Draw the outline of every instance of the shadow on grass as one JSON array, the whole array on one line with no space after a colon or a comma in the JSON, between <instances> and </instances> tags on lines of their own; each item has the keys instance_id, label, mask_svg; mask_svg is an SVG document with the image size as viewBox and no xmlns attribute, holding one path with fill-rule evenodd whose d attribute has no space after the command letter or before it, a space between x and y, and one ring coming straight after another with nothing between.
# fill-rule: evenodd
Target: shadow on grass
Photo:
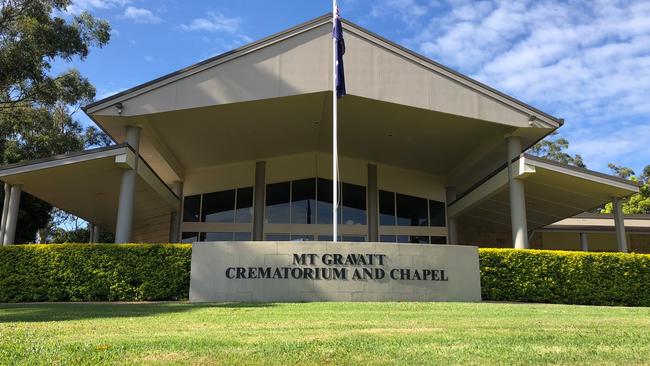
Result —
<instances>
[{"instance_id":1,"label":"shadow on grass","mask_svg":"<svg viewBox=\"0 0 650 366\"><path fill-rule=\"evenodd\" d=\"M164 314L187 312L207 308L226 308L236 310L244 310L250 308L259 308L277 306L273 303L145 303L31 303L27 304L0 304L0 323L25 322L39 322L60 321L107 318L124 318L143 317Z\"/></svg>"}]
</instances>

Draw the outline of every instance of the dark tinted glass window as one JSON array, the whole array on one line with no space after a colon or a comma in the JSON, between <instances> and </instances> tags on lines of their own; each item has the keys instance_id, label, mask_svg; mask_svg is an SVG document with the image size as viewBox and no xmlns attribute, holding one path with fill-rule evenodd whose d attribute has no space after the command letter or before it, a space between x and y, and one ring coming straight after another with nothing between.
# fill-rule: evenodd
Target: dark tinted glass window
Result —
<instances>
[{"instance_id":1,"label":"dark tinted glass window","mask_svg":"<svg viewBox=\"0 0 650 366\"><path fill-rule=\"evenodd\" d=\"M253 187L248 187L244 188L237 189L236 205L235 220L236 223L251 223L253 214Z\"/></svg>"},{"instance_id":2,"label":"dark tinted glass window","mask_svg":"<svg viewBox=\"0 0 650 366\"><path fill-rule=\"evenodd\" d=\"M425 199L396 193L397 225L400 226L428 226L428 217L427 200Z\"/></svg>"},{"instance_id":3,"label":"dark tinted glass window","mask_svg":"<svg viewBox=\"0 0 650 366\"><path fill-rule=\"evenodd\" d=\"M290 182L281 182L283 183L268 184L266 187L266 222L271 223L289 223L290 215L289 217L290 209Z\"/></svg>"},{"instance_id":4,"label":"dark tinted glass window","mask_svg":"<svg viewBox=\"0 0 650 366\"><path fill-rule=\"evenodd\" d=\"M290 239L290 235L288 234L266 234L265 236L265 240L270 241L289 241Z\"/></svg>"},{"instance_id":5,"label":"dark tinted glass window","mask_svg":"<svg viewBox=\"0 0 650 366\"><path fill-rule=\"evenodd\" d=\"M291 215L291 223L298 224L312 224L316 222L316 179L310 179L298 180L292 182L292 192Z\"/></svg>"},{"instance_id":6,"label":"dark tinted glass window","mask_svg":"<svg viewBox=\"0 0 650 366\"><path fill-rule=\"evenodd\" d=\"M379 214L380 225L388 225L392 226L395 225L395 193L379 190Z\"/></svg>"},{"instance_id":7,"label":"dark tinted glass window","mask_svg":"<svg viewBox=\"0 0 650 366\"><path fill-rule=\"evenodd\" d=\"M332 181L327 179L319 178L317 180L317 222L320 224L332 224L332 201Z\"/></svg>"},{"instance_id":8,"label":"dark tinted glass window","mask_svg":"<svg viewBox=\"0 0 650 366\"><path fill-rule=\"evenodd\" d=\"M319 235L318 238L319 241L333 241L333 236L331 235ZM340 241L341 237L341 236L339 235L337 236Z\"/></svg>"},{"instance_id":9,"label":"dark tinted glass window","mask_svg":"<svg viewBox=\"0 0 650 366\"><path fill-rule=\"evenodd\" d=\"M414 243L427 244L429 243L429 237L427 236L410 236L410 243Z\"/></svg>"},{"instance_id":10,"label":"dark tinted glass window","mask_svg":"<svg viewBox=\"0 0 650 366\"><path fill-rule=\"evenodd\" d=\"M446 226L445 211L445 203L433 200L429 200L430 222L430 226L437 226L442 227Z\"/></svg>"},{"instance_id":11,"label":"dark tinted glass window","mask_svg":"<svg viewBox=\"0 0 650 366\"><path fill-rule=\"evenodd\" d=\"M203 194L202 220L204 222L234 223L235 194L235 190L229 190L225 191Z\"/></svg>"},{"instance_id":12,"label":"dark tinted glass window","mask_svg":"<svg viewBox=\"0 0 650 366\"><path fill-rule=\"evenodd\" d=\"M291 241L313 241L314 239L314 235L309 235L297 234L295 235L291 235Z\"/></svg>"},{"instance_id":13,"label":"dark tinted glass window","mask_svg":"<svg viewBox=\"0 0 650 366\"><path fill-rule=\"evenodd\" d=\"M431 244L446 244L446 237L444 236L431 236Z\"/></svg>"},{"instance_id":14,"label":"dark tinted glass window","mask_svg":"<svg viewBox=\"0 0 650 366\"><path fill-rule=\"evenodd\" d=\"M347 235L343 235L342 237L342 241L347 242L365 242L365 236Z\"/></svg>"},{"instance_id":15,"label":"dark tinted glass window","mask_svg":"<svg viewBox=\"0 0 650 366\"><path fill-rule=\"evenodd\" d=\"M381 235L380 238L380 242L383 242L396 243L397 241L396 235Z\"/></svg>"},{"instance_id":16,"label":"dark tinted glass window","mask_svg":"<svg viewBox=\"0 0 650 366\"><path fill-rule=\"evenodd\" d=\"M235 232L234 235L234 240L237 241L251 241L252 239L252 233L250 232Z\"/></svg>"},{"instance_id":17,"label":"dark tinted glass window","mask_svg":"<svg viewBox=\"0 0 650 366\"><path fill-rule=\"evenodd\" d=\"M207 232L205 233L201 233L201 241L232 241L233 239L233 233L231 232Z\"/></svg>"},{"instance_id":18,"label":"dark tinted glass window","mask_svg":"<svg viewBox=\"0 0 650 366\"><path fill-rule=\"evenodd\" d=\"M400 243L409 243L410 241L410 237L407 235L397 235L397 242Z\"/></svg>"},{"instance_id":19,"label":"dark tinted glass window","mask_svg":"<svg viewBox=\"0 0 650 366\"><path fill-rule=\"evenodd\" d=\"M182 238L181 242L184 243L191 243L199 241L199 233L195 232L183 232L182 234Z\"/></svg>"},{"instance_id":20,"label":"dark tinted glass window","mask_svg":"<svg viewBox=\"0 0 650 366\"><path fill-rule=\"evenodd\" d=\"M200 217L201 195L194 195L192 196L188 196L184 198L183 217L183 221L188 222L198 222Z\"/></svg>"},{"instance_id":21,"label":"dark tinted glass window","mask_svg":"<svg viewBox=\"0 0 650 366\"><path fill-rule=\"evenodd\" d=\"M366 225L366 190L364 186L354 185L355 184L342 183L342 224L351 225Z\"/></svg>"}]
</instances>

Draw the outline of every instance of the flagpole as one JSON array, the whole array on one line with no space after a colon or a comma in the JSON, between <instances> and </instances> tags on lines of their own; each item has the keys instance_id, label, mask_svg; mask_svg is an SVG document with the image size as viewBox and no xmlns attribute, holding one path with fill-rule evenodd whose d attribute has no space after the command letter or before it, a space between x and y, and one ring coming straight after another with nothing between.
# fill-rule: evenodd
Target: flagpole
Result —
<instances>
[{"instance_id":1,"label":"flagpole","mask_svg":"<svg viewBox=\"0 0 650 366\"><path fill-rule=\"evenodd\" d=\"M332 219L333 223L333 242L338 242L338 169L338 155L337 108L336 76L337 46L337 41L336 37L332 37L333 41L332 58L332 98L333 108L332 112L333 130L332 128L333 136L333 158L332 171L333 211L333 215ZM337 7L336 0L332 0L332 26L335 28Z\"/></svg>"}]
</instances>

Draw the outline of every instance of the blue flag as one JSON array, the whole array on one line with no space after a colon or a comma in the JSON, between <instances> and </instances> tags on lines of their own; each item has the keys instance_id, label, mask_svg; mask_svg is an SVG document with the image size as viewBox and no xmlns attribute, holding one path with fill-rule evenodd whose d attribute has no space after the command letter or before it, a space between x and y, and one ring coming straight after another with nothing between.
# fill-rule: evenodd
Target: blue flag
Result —
<instances>
[{"instance_id":1,"label":"blue flag","mask_svg":"<svg viewBox=\"0 0 650 366\"><path fill-rule=\"evenodd\" d=\"M336 48L336 57L334 75L335 79L336 93L337 97L339 98L346 94L344 70L343 57L344 52L345 54L345 45L343 37L343 32L339 14L338 7L335 10L335 17L333 31L333 39L335 40Z\"/></svg>"}]
</instances>

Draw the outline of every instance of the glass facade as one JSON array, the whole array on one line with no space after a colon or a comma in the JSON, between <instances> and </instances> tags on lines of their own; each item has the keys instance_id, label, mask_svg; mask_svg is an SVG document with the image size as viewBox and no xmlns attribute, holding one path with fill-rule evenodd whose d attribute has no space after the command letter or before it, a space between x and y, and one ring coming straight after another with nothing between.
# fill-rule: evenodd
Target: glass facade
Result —
<instances>
[{"instance_id":1,"label":"glass facade","mask_svg":"<svg viewBox=\"0 0 650 366\"><path fill-rule=\"evenodd\" d=\"M404 243L427 244L446 244L446 236L423 236L401 235L380 235L380 242L395 243Z\"/></svg>"},{"instance_id":2,"label":"glass facade","mask_svg":"<svg viewBox=\"0 0 650 366\"><path fill-rule=\"evenodd\" d=\"M389 226L393 226L396 224L395 209L395 193L380 190L378 195L379 203L379 217L380 225Z\"/></svg>"},{"instance_id":3,"label":"glass facade","mask_svg":"<svg viewBox=\"0 0 650 366\"><path fill-rule=\"evenodd\" d=\"M192 243L198 241L199 241L199 233L195 232L183 232L181 236L181 242L184 243Z\"/></svg>"},{"instance_id":4,"label":"glass facade","mask_svg":"<svg viewBox=\"0 0 650 366\"><path fill-rule=\"evenodd\" d=\"M201 199L201 195L194 195L190 196L184 197L183 218L183 222L199 222L200 217Z\"/></svg>"},{"instance_id":5,"label":"glass facade","mask_svg":"<svg viewBox=\"0 0 650 366\"><path fill-rule=\"evenodd\" d=\"M333 198L332 181L327 179L321 178L317 178L317 224L332 224L333 206Z\"/></svg>"},{"instance_id":6,"label":"glass facade","mask_svg":"<svg viewBox=\"0 0 650 366\"><path fill-rule=\"evenodd\" d=\"M446 244L447 242L446 237L444 236L431 236L430 244Z\"/></svg>"},{"instance_id":7,"label":"glass facade","mask_svg":"<svg viewBox=\"0 0 650 366\"><path fill-rule=\"evenodd\" d=\"M205 232L200 234L200 241L252 241L252 233L248 232Z\"/></svg>"},{"instance_id":8,"label":"glass facade","mask_svg":"<svg viewBox=\"0 0 650 366\"><path fill-rule=\"evenodd\" d=\"M253 207L253 187L247 187L243 188L188 196L184 198L183 219L184 222L204 222L227 223L252 223Z\"/></svg>"},{"instance_id":9,"label":"glass facade","mask_svg":"<svg viewBox=\"0 0 650 366\"><path fill-rule=\"evenodd\" d=\"M445 203L443 202L433 200L429 200L429 208L430 226L439 227L446 227L446 212Z\"/></svg>"},{"instance_id":10,"label":"glass facade","mask_svg":"<svg viewBox=\"0 0 650 366\"><path fill-rule=\"evenodd\" d=\"M287 182L268 184L266 188L266 223L301 224L332 224L332 181L327 179L319 178L306 179ZM364 186L346 183L341 183L341 200L339 220L341 224L350 225L367 225L366 202L366 190Z\"/></svg>"},{"instance_id":11,"label":"glass facade","mask_svg":"<svg viewBox=\"0 0 650 366\"><path fill-rule=\"evenodd\" d=\"M280 241L309 241L318 240L331 241L333 236L322 233L324 227L318 226L310 228L299 226L317 224L332 225L332 181L324 178L308 178L298 180L267 184L265 190L265 240ZM254 191L253 186L184 197L183 220L189 222L220 224L205 227L209 230L198 232L182 232L182 238L184 242L204 241L245 241L252 240L252 231L242 231L242 226L229 226L229 224L252 224ZM443 202L388 191L378 190L378 203L380 231L382 226L396 228L384 230L397 230L397 227L446 227L445 203ZM339 223L343 226L338 240L354 242L367 241L366 235L358 235L360 229L352 229L351 226L364 226L368 224L366 187L344 182L340 182L340 198ZM446 243L446 236L408 235L380 235L381 242L414 243ZM288 224L298 226L282 227Z\"/></svg>"},{"instance_id":12,"label":"glass facade","mask_svg":"<svg viewBox=\"0 0 650 366\"><path fill-rule=\"evenodd\" d=\"M209 222L230 223L234 223L235 203L235 190L231 190L225 191L204 194L203 197L201 222Z\"/></svg>"},{"instance_id":13,"label":"glass facade","mask_svg":"<svg viewBox=\"0 0 650 366\"><path fill-rule=\"evenodd\" d=\"M291 223L300 224L312 224L316 222L316 179L310 179L298 180L292 182L291 201Z\"/></svg>"},{"instance_id":14,"label":"glass facade","mask_svg":"<svg viewBox=\"0 0 650 366\"><path fill-rule=\"evenodd\" d=\"M265 236L265 240L270 241L289 241L290 239L290 235L288 234L266 234Z\"/></svg>"},{"instance_id":15,"label":"glass facade","mask_svg":"<svg viewBox=\"0 0 650 366\"><path fill-rule=\"evenodd\" d=\"M284 182L280 183L268 184L266 187L266 197L265 218L265 222L270 223L289 223L290 217L290 182Z\"/></svg>"},{"instance_id":16,"label":"glass facade","mask_svg":"<svg viewBox=\"0 0 650 366\"><path fill-rule=\"evenodd\" d=\"M366 208L366 188L362 186L346 183L342 183L341 202L341 212L342 218L340 222L346 225L366 225L367 221Z\"/></svg>"},{"instance_id":17,"label":"glass facade","mask_svg":"<svg viewBox=\"0 0 650 366\"><path fill-rule=\"evenodd\" d=\"M391 192L379 190L379 217L380 225L385 226L421 226L446 227L445 203L443 202Z\"/></svg>"},{"instance_id":18,"label":"glass facade","mask_svg":"<svg viewBox=\"0 0 650 366\"><path fill-rule=\"evenodd\" d=\"M427 199L396 193L396 222L397 226L428 226L428 218Z\"/></svg>"},{"instance_id":19,"label":"glass facade","mask_svg":"<svg viewBox=\"0 0 650 366\"><path fill-rule=\"evenodd\" d=\"M252 223L253 219L253 194L254 192L253 187L247 187L245 188L241 188L236 190L236 200L235 223Z\"/></svg>"}]
</instances>

